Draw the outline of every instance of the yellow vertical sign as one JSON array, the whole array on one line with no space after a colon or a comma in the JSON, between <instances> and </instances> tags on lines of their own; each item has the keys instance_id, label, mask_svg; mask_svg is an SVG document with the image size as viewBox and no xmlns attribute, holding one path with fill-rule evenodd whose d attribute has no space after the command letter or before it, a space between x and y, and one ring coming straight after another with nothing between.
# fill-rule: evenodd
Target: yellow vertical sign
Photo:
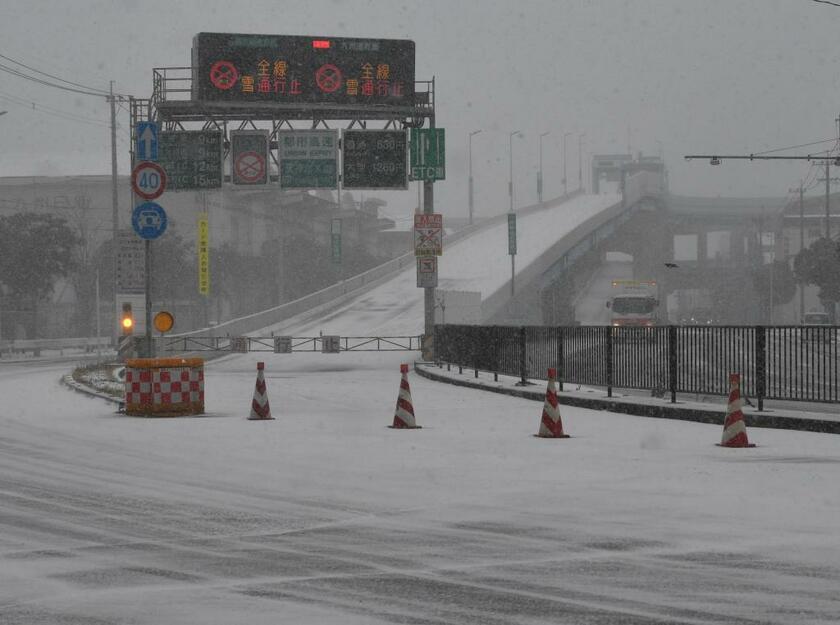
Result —
<instances>
[{"instance_id":1,"label":"yellow vertical sign","mask_svg":"<svg viewBox=\"0 0 840 625\"><path fill-rule=\"evenodd\" d=\"M198 228L198 242L197 246L198 256L198 289L200 294L205 295L209 295L210 286L209 265L209 221L206 213L199 216L197 224Z\"/></svg>"}]
</instances>

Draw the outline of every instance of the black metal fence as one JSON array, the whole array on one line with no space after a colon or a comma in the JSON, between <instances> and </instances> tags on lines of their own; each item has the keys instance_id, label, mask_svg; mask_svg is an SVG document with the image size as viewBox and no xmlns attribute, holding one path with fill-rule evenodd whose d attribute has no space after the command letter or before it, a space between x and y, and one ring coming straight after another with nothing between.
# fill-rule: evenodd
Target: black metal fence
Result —
<instances>
[{"instance_id":1,"label":"black metal fence","mask_svg":"<svg viewBox=\"0 0 840 625\"><path fill-rule=\"evenodd\" d=\"M642 327L578 326L569 327L437 325L435 329L435 357L437 361L473 369L520 377L523 384L529 378L544 379L548 368L556 367L561 390L563 382L606 387L610 397L613 388L644 389L663 394L670 392L672 402L678 393L724 395L728 393L728 373L741 373L743 393L757 400L761 410L765 399L823 402L840 402L840 326L676 326Z\"/></svg>"}]
</instances>

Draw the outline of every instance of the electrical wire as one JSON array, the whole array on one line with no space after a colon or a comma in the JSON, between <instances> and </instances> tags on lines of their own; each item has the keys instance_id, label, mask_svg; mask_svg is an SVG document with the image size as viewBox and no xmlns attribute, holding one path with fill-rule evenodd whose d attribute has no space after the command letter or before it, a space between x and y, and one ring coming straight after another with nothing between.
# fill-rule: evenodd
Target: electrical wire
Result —
<instances>
[{"instance_id":1,"label":"electrical wire","mask_svg":"<svg viewBox=\"0 0 840 625\"><path fill-rule=\"evenodd\" d=\"M75 93L97 97L105 97L105 94L68 87L54 83L28 75L15 69L2 64L0 64L0 71L4 71L11 74L43 85L52 87Z\"/></svg>"},{"instance_id":2,"label":"electrical wire","mask_svg":"<svg viewBox=\"0 0 840 625\"><path fill-rule=\"evenodd\" d=\"M753 153L754 156L762 155L793 149L826 143L837 142L838 140L837 138L829 139L806 143L781 148L777 148L760 152Z\"/></svg>"},{"instance_id":3,"label":"electrical wire","mask_svg":"<svg viewBox=\"0 0 840 625\"><path fill-rule=\"evenodd\" d=\"M0 54L0 58L4 59L29 70L70 85L93 92L100 92L102 96L111 95L109 91L87 86L82 84L73 82L39 70L7 56Z\"/></svg>"},{"instance_id":4,"label":"electrical wire","mask_svg":"<svg viewBox=\"0 0 840 625\"><path fill-rule=\"evenodd\" d=\"M106 126L110 125L104 120L84 117L59 109L33 101L24 99L4 92L0 92L0 99L4 100L22 107L51 115L72 121L94 125Z\"/></svg>"}]
</instances>

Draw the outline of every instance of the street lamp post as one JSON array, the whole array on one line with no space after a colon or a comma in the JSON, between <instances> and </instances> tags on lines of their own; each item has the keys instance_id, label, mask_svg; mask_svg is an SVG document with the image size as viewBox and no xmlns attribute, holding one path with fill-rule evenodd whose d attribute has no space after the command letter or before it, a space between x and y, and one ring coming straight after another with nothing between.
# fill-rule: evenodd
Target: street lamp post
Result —
<instances>
[{"instance_id":1,"label":"street lamp post","mask_svg":"<svg viewBox=\"0 0 840 625\"><path fill-rule=\"evenodd\" d=\"M543 145L542 141L543 137L549 135L550 130L539 135L539 168L537 184L538 196L539 205L543 205L543 183L544 179L543 174Z\"/></svg>"},{"instance_id":2,"label":"street lamp post","mask_svg":"<svg viewBox=\"0 0 840 625\"><path fill-rule=\"evenodd\" d=\"M582 150L583 138L587 135L584 133L580 133L578 139L578 157L579 162L578 191L583 191L582 163Z\"/></svg>"},{"instance_id":3,"label":"street lamp post","mask_svg":"<svg viewBox=\"0 0 840 625\"><path fill-rule=\"evenodd\" d=\"M514 197L513 174L513 163L512 140L514 136L522 136L522 132L518 130L509 133L509 196L510 200L509 209L512 213L514 209Z\"/></svg>"},{"instance_id":4,"label":"street lamp post","mask_svg":"<svg viewBox=\"0 0 840 625\"><path fill-rule=\"evenodd\" d=\"M482 132L480 129L469 133L469 179L468 183L469 187L468 192L469 196L468 200L469 212L469 224L473 225L474 209L474 200L473 196L474 192L473 174L472 167L472 138L473 136Z\"/></svg>"},{"instance_id":5,"label":"street lamp post","mask_svg":"<svg viewBox=\"0 0 840 625\"><path fill-rule=\"evenodd\" d=\"M563 176L564 196L568 195L567 178L567 158L566 141L567 137L575 133L570 132L566 132L568 133L564 133L562 140L563 162Z\"/></svg>"},{"instance_id":6,"label":"street lamp post","mask_svg":"<svg viewBox=\"0 0 840 625\"><path fill-rule=\"evenodd\" d=\"M509 133L509 164L510 168L509 175L509 189L510 201L509 212L512 214L514 210L513 187L513 163L512 140L514 136L523 136L520 130ZM513 297L515 290L515 255L510 253L511 263L511 297Z\"/></svg>"}]
</instances>

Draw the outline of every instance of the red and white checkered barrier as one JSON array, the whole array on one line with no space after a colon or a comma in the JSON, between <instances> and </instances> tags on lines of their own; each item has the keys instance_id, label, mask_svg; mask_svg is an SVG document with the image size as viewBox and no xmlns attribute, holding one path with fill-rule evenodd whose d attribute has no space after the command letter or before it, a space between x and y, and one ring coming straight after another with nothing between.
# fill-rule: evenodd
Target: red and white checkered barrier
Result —
<instances>
[{"instance_id":1,"label":"red and white checkered barrier","mask_svg":"<svg viewBox=\"0 0 840 625\"><path fill-rule=\"evenodd\" d=\"M204 359L196 358L187 359L171 358L161 359L130 359L126 361L125 376L125 414L140 416L181 416L202 414L204 410Z\"/></svg>"}]
</instances>

